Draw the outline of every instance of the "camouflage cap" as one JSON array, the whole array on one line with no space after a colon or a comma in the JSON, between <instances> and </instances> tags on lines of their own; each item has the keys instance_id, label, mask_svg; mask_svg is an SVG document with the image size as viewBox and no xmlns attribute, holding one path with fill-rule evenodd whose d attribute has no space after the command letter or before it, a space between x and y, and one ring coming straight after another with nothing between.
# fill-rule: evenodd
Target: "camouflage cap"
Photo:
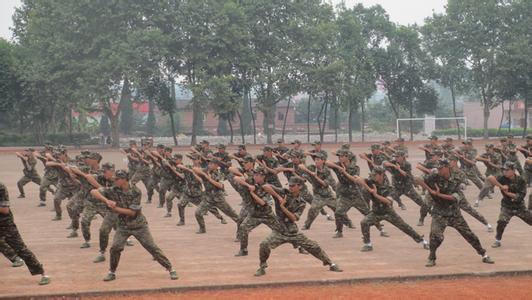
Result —
<instances>
[{"instance_id":1,"label":"camouflage cap","mask_svg":"<svg viewBox=\"0 0 532 300\"><path fill-rule=\"evenodd\" d=\"M396 141L397 142L403 142L406 140L404 138L400 137L401 138L397 138Z\"/></svg>"},{"instance_id":2,"label":"camouflage cap","mask_svg":"<svg viewBox=\"0 0 532 300\"><path fill-rule=\"evenodd\" d=\"M245 150L246 149L246 145L242 144L240 144L240 146L239 144L237 148L240 150Z\"/></svg>"},{"instance_id":3,"label":"camouflage cap","mask_svg":"<svg viewBox=\"0 0 532 300\"><path fill-rule=\"evenodd\" d=\"M507 138L503 138L505 137L501 138L500 137L500 142L504 142L502 143L507 142Z\"/></svg>"},{"instance_id":4,"label":"camouflage cap","mask_svg":"<svg viewBox=\"0 0 532 300\"><path fill-rule=\"evenodd\" d=\"M302 179L298 177L294 176L292 176L288 181L289 185L293 185L295 184L300 185L304 185L305 183L306 182Z\"/></svg>"},{"instance_id":5,"label":"camouflage cap","mask_svg":"<svg viewBox=\"0 0 532 300\"><path fill-rule=\"evenodd\" d=\"M169 152L169 153L173 152L173 151L172 147L165 146L167 147L164 148L165 152Z\"/></svg>"},{"instance_id":6,"label":"camouflage cap","mask_svg":"<svg viewBox=\"0 0 532 300\"><path fill-rule=\"evenodd\" d=\"M345 143L341 145L341 149L350 150L350 145L349 143Z\"/></svg>"},{"instance_id":7,"label":"camouflage cap","mask_svg":"<svg viewBox=\"0 0 532 300\"><path fill-rule=\"evenodd\" d=\"M450 165L450 161L448 159L444 158L439 160L438 161L438 168L449 167Z\"/></svg>"},{"instance_id":8,"label":"camouflage cap","mask_svg":"<svg viewBox=\"0 0 532 300\"><path fill-rule=\"evenodd\" d=\"M472 145L473 143L472 139L469 138L467 139L463 141L462 140L462 144L467 145Z\"/></svg>"},{"instance_id":9,"label":"camouflage cap","mask_svg":"<svg viewBox=\"0 0 532 300\"><path fill-rule=\"evenodd\" d=\"M33 148L27 148L26 151L30 152L34 152L36 150Z\"/></svg>"},{"instance_id":10,"label":"camouflage cap","mask_svg":"<svg viewBox=\"0 0 532 300\"><path fill-rule=\"evenodd\" d=\"M226 149L226 145L225 145L221 143L217 144L216 148L219 149Z\"/></svg>"},{"instance_id":11,"label":"camouflage cap","mask_svg":"<svg viewBox=\"0 0 532 300\"><path fill-rule=\"evenodd\" d=\"M515 137L511 134L510 134L508 135L507 136L508 139L512 139Z\"/></svg>"},{"instance_id":12,"label":"camouflage cap","mask_svg":"<svg viewBox=\"0 0 532 300\"><path fill-rule=\"evenodd\" d=\"M89 159L99 161L97 162L101 161L102 157L99 153L95 152L91 152L84 157L87 159Z\"/></svg>"},{"instance_id":13,"label":"camouflage cap","mask_svg":"<svg viewBox=\"0 0 532 300\"><path fill-rule=\"evenodd\" d=\"M190 154L186 154L186 158L187 157L192 160L198 160L202 157L199 154L195 153L188 153Z\"/></svg>"},{"instance_id":14,"label":"camouflage cap","mask_svg":"<svg viewBox=\"0 0 532 300\"><path fill-rule=\"evenodd\" d=\"M403 157L407 155L406 154L405 151L401 150L397 150L394 154L393 156L396 157L401 157L399 156Z\"/></svg>"},{"instance_id":15,"label":"camouflage cap","mask_svg":"<svg viewBox=\"0 0 532 300\"><path fill-rule=\"evenodd\" d=\"M321 141L317 140L315 142L314 140L311 144L311 146L321 145L322 144Z\"/></svg>"},{"instance_id":16,"label":"camouflage cap","mask_svg":"<svg viewBox=\"0 0 532 300\"><path fill-rule=\"evenodd\" d=\"M102 169L106 170L110 170L115 169L115 165L113 163L107 162L103 164L102 165Z\"/></svg>"},{"instance_id":17,"label":"camouflage cap","mask_svg":"<svg viewBox=\"0 0 532 300\"><path fill-rule=\"evenodd\" d=\"M353 155L352 152L346 149L338 149L335 153L336 156L351 156Z\"/></svg>"},{"instance_id":18,"label":"camouflage cap","mask_svg":"<svg viewBox=\"0 0 532 300\"><path fill-rule=\"evenodd\" d=\"M129 143L129 145L136 145L137 143L137 141L135 140L130 140Z\"/></svg>"},{"instance_id":19,"label":"camouflage cap","mask_svg":"<svg viewBox=\"0 0 532 300\"><path fill-rule=\"evenodd\" d=\"M494 145L490 143L488 144L487 145L486 143L485 148L488 149L494 148Z\"/></svg>"},{"instance_id":20,"label":"camouflage cap","mask_svg":"<svg viewBox=\"0 0 532 300\"><path fill-rule=\"evenodd\" d=\"M273 151L273 148L269 146L266 146L262 148L263 152L269 152Z\"/></svg>"},{"instance_id":21,"label":"camouflage cap","mask_svg":"<svg viewBox=\"0 0 532 300\"><path fill-rule=\"evenodd\" d=\"M429 138L429 140L438 140L438 137L434 135L431 135Z\"/></svg>"},{"instance_id":22,"label":"camouflage cap","mask_svg":"<svg viewBox=\"0 0 532 300\"><path fill-rule=\"evenodd\" d=\"M326 158L325 154L324 154L320 152L314 152L310 154L313 158L318 158L322 160L325 160Z\"/></svg>"},{"instance_id":23,"label":"camouflage cap","mask_svg":"<svg viewBox=\"0 0 532 300\"><path fill-rule=\"evenodd\" d=\"M301 142L299 139L297 139L292 142L290 143L293 144L299 144L300 146Z\"/></svg>"},{"instance_id":24,"label":"camouflage cap","mask_svg":"<svg viewBox=\"0 0 532 300\"><path fill-rule=\"evenodd\" d=\"M207 140L203 140L199 143L201 144L205 144L209 145L211 143Z\"/></svg>"},{"instance_id":25,"label":"camouflage cap","mask_svg":"<svg viewBox=\"0 0 532 300\"><path fill-rule=\"evenodd\" d=\"M516 166L514 162L508 162L510 161L506 162L505 162L502 168L504 170L515 170L516 168Z\"/></svg>"},{"instance_id":26,"label":"camouflage cap","mask_svg":"<svg viewBox=\"0 0 532 300\"><path fill-rule=\"evenodd\" d=\"M255 158L252 157L254 156L248 155L247 155L242 158L243 162L255 162Z\"/></svg>"},{"instance_id":27,"label":"camouflage cap","mask_svg":"<svg viewBox=\"0 0 532 300\"><path fill-rule=\"evenodd\" d=\"M303 151L301 150L294 150L290 151L290 156L294 158L299 158L301 159L305 157L305 155Z\"/></svg>"},{"instance_id":28,"label":"camouflage cap","mask_svg":"<svg viewBox=\"0 0 532 300\"><path fill-rule=\"evenodd\" d=\"M118 179L126 179L126 181L129 177L129 173L126 170L120 169L115 171L115 175L114 177Z\"/></svg>"},{"instance_id":29,"label":"camouflage cap","mask_svg":"<svg viewBox=\"0 0 532 300\"><path fill-rule=\"evenodd\" d=\"M257 175L261 175L265 176L269 173L268 172L265 168L261 166L257 166L253 171L253 173Z\"/></svg>"},{"instance_id":30,"label":"camouflage cap","mask_svg":"<svg viewBox=\"0 0 532 300\"><path fill-rule=\"evenodd\" d=\"M392 145L391 144L391 142L389 141L384 141L382 144L386 146Z\"/></svg>"},{"instance_id":31,"label":"camouflage cap","mask_svg":"<svg viewBox=\"0 0 532 300\"><path fill-rule=\"evenodd\" d=\"M448 137L444 140L447 142L451 142L454 140L452 139L454 138Z\"/></svg>"},{"instance_id":32,"label":"camouflage cap","mask_svg":"<svg viewBox=\"0 0 532 300\"><path fill-rule=\"evenodd\" d=\"M532 135L527 135L526 138L528 140L532 140Z\"/></svg>"},{"instance_id":33,"label":"camouflage cap","mask_svg":"<svg viewBox=\"0 0 532 300\"><path fill-rule=\"evenodd\" d=\"M182 160L183 159L183 155L180 153L175 153L174 155L173 153L173 158L178 160Z\"/></svg>"},{"instance_id":34,"label":"camouflage cap","mask_svg":"<svg viewBox=\"0 0 532 300\"><path fill-rule=\"evenodd\" d=\"M370 148L372 149L370 150L381 150L381 145L379 144L372 144Z\"/></svg>"},{"instance_id":35,"label":"camouflage cap","mask_svg":"<svg viewBox=\"0 0 532 300\"><path fill-rule=\"evenodd\" d=\"M159 149L164 149L165 147L165 145L163 144L157 144L156 148Z\"/></svg>"},{"instance_id":36,"label":"camouflage cap","mask_svg":"<svg viewBox=\"0 0 532 300\"><path fill-rule=\"evenodd\" d=\"M285 142L284 141L282 138L278 138L280 139L277 139L276 143L280 144Z\"/></svg>"}]
</instances>

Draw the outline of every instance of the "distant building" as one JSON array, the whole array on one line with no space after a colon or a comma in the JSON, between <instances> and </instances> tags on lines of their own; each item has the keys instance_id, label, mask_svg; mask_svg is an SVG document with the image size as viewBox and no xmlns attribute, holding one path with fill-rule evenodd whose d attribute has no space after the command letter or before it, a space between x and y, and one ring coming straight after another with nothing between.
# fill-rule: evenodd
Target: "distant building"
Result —
<instances>
[{"instance_id":1,"label":"distant building","mask_svg":"<svg viewBox=\"0 0 532 300\"><path fill-rule=\"evenodd\" d=\"M511 120L511 128L524 128L524 119L525 115L524 110L525 106L523 100L518 100L516 101L505 101L490 111L490 116L488 122L488 128L498 128L502 124L502 128L508 128L510 125L510 118ZM463 102L463 114L467 119L468 127L473 128L483 128L483 107L480 102ZM529 127L532 120L532 108L529 108L528 121Z\"/></svg>"}]
</instances>

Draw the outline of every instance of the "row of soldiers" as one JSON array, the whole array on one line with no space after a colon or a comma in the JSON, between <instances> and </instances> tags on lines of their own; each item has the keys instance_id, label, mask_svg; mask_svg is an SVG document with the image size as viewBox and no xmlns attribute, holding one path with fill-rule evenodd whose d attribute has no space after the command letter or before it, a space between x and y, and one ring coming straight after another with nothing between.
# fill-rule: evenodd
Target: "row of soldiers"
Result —
<instances>
[{"instance_id":1,"label":"row of soldiers","mask_svg":"<svg viewBox=\"0 0 532 300\"><path fill-rule=\"evenodd\" d=\"M101 154L87 151L78 156L76 165L68 165L68 159L62 156L67 150L60 147L47 153L36 154L31 148L25 154L18 154L24 164L24 177L19 182L20 196L24 196L23 184L32 181L38 182L33 155L45 162L45 180L48 169L58 169L58 182L41 188L41 207L45 202L45 196L51 185L55 185L54 203L57 219L61 218L61 200L70 198L67 208L72 221L72 231L69 237L76 237L80 213L88 226L82 226L85 241L81 248L90 247L90 221L97 213L104 217L105 230L100 230L100 253L95 261L105 261L106 242L112 227L120 228L117 216L136 219L132 227L146 226L140 233L129 230L115 238L111 250L111 268L105 280L114 280L119 256L130 235L134 235L147 250L177 279L177 275L166 258L154 244L140 209L140 191L134 186L142 180L148 193L147 203L151 203L155 190L159 195L158 207L166 207L166 217L171 217L174 198L178 199L179 227L185 224L185 208L191 203L197 206L195 214L200 234L206 233L204 216L209 212L225 223L220 211L237 224L236 239L240 244L239 256L248 255L248 234L262 223L272 228L272 234L260 244L258 276L264 275L270 251L281 244L290 243L301 253L310 253L319 259L333 271L341 271L316 242L309 239L298 230L297 223L307 203L311 206L302 230L308 230L320 212L332 219L323 209L328 207L335 212L335 238L343 237L343 226L355 227L346 214L352 206L364 215L361 228L364 243L361 251L372 251L369 228L374 224L384 237L388 236L381 223L384 219L404 232L430 252L426 266L435 266L436 250L443 240L443 231L447 225L457 229L482 257L484 263L493 263L461 215L461 208L485 224L490 232L492 227L466 200L463 190L472 180L487 197L492 187L498 186L503 194L501 214L498 221L496 240L492 246L500 247L503 230L511 217L518 216L531 225L530 213L525 207L526 183L522 177L524 170L510 158L512 149L520 150L528 158L532 145L532 138L527 138L527 145L520 147L486 145L486 154L476 155L471 139L464 141L461 149L454 149L453 141L449 139L440 147L436 137L430 137L430 143L420 148L426 153L426 161L415 166L426 175L416 179L412 174L412 165L407 161L408 151L400 138L392 145L388 142L372 145L369 153L363 153L358 156L367 162L370 169L370 176L365 179L361 178L357 158L346 144L336 151L337 162L328 161L328 152L321 149L321 142L313 142L311 151L302 151L300 141L294 141L290 150L280 139L275 147L264 146L263 153L254 157L247 152L245 145L241 145L235 154L227 153L225 145L217 145L217 150L212 152L208 141L203 141L186 155L192 161L192 165L184 165L182 154L172 154L172 149L159 144L154 151L152 140L142 140L140 149L133 140L128 148L123 150L128 159L128 171L115 171L112 164L106 163L100 168ZM401 194L407 196L420 206L419 226L423 226L425 218L430 211L432 218L430 244L393 210L392 200L396 201L401 209L406 209L400 198ZM242 207L239 214L227 203L224 184L226 179L242 198ZM485 183L480 185L471 178L481 179L475 161L485 162L487 169ZM69 194L64 180L72 180L80 189L75 195ZM506 161L501 165L492 157L494 153L503 153ZM278 176L282 172L288 180L288 189L283 188ZM414 189L421 185L427 192L424 200ZM124 202L128 211L116 210L118 202ZM132 197L124 196L123 189L134 192ZM305 160L309 155L314 164L307 166ZM126 180L117 186L116 179ZM311 184L313 193L309 191L306 183ZM503 145L514 145L502 139ZM392 176L391 185L386 172ZM527 158L525 169L531 164ZM231 165L234 159L239 166ZM337 182L332 176L332 172L336 174Z\"/></svg>"}]
</instances>

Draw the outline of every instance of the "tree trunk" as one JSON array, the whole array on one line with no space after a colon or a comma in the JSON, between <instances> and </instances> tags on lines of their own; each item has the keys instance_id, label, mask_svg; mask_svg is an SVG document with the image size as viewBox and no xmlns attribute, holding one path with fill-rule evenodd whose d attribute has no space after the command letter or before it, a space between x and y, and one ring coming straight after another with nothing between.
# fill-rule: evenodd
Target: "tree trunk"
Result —
<instances>
[{"instance_id":1,"label":"tree trunk","mask_svg":"<svg viewBox=\"0 0 532 300\"><path fill-rule=\"evenodd\" d=\"M245 138L244 123L241 115L239 111L237 109L237 116L239 120L240 128L241 140L241 144L245 144Z\"/></svg>"},{"instance_id":2,"label":"tree trunk","mask_svg":"<svg viewBox=\"0 0 532 300\"><path fill-rule=\"evenodd\" d=\"M453 114L455 118L457 118L456 103L454 87L453 83L451 81L450 87L452 102ZM455 119L456 125L457 127L458 139L461 139L461 134L460 125L458 119Z\"/></svg>"},{"instance_id":3,"label":"tree trunk","mask_svg":"<svg viewBox=\"0 0 532 300\"><path fill-rule=\"evenodd\" d=\"M252 98L250 94L250 91L248 91L249 107L251 115L252 122L253 128L253 140L255 145L257 143L256 138L256 122L254 113L253 108L252 102Z\"/></svg>"},{"instance_id":4,"label":"tree trunk","mask_svg":"<svg viewBox=\"0 0 532 300\"><path fill-rule=\"evenodd\" d=\"M512 118L511 114L512 110L512 102L510 99L509 103L508 118L508 134L512 133L511 132L512 124Z\"/></svg>"},{"instance_id":5,"label":"tree trunk","mask_svg":"<svg viewBox=\"0 0 532 300\"><path fill-rule=\"evenodd\" d=\"M115 148L119 148L119 140L120 136L119 129L119 122L118 113L115 115L113 114L111 109L109 108L107 112L107 115L109 119L111 127L111 131L112 147Z\"/></svg>"},{"instance_id":6,"label":"tree trunk","mask_svg":"<svg viewBox=\"0 0 532 300\"><path fill-rule=\"evenodd\" d=\"M291 98L292 97L289 97L287 102L287 106L283 120L282 135L282 139L284 139L285 131L286 128L287 118L290 106Z\"/></svg>"},{"instance_id":7,"label":"tree trunk","mask_svg":"<svg viewBox=\"0 0 532 300\"><path fill-rule=\"evenodd\" d=\"M392 98L390 94L388 92L387 95L388 101L397 120L398 118L399 120L399 114L392 100ZM398 135L400 139L402 135L401 132L401 127L399 123L398 130Z\"/></svg>"},{"instance_id":8,"label":"tree trunk","mask_svg":"<svg viewBox=\"0 0 532 300\"><path fill-rule=\"evenodd\" d=\"M413 120L412 122L413 114L413 99L410 99L410 104L409 111L410 119L409 123L410 129L410 141L413 141Z\"/></svg>"},{"instance_id":9,"label":"tree trunk","mask_svg":"<svg viewBox=\"0 0 532 300\"><path fill-rule=\"evenodd\" d=\"M309 94L307 106L307 143L310 143L310 119L311 103L311 99L312 95Z\"/></svg>"},{"instance_id":10,"label":"tree trunk","mask_svg":"<svg viewBox=\"0 0 532 300\"><path fill-rule=\"evenodd\" d=\"M361 106L361 139L363 143L365 140L365 105L366 103L365 99L362 99Z\"/></svg>"},{"instance_id":11,"label":"tree trunk","mask_svg":"<svg viewBox=\"0 0 532 300\"><path fill-rule=\"evenodd\" d=\"M229 117L227 120L230 131L230 144L234 144L234 133L233 126Z\"/></svg>"},{"instance_id":12,"label":"tree trunk","mask_svg":"<svg viewBox=\"0 0 532 300\"><path fill-rule=\"evenodd\" d=\"M322 128L321 117L325 107L326 102L324 101L323 101L323 97L322 100L323 102L320 111L317 117L317 120L319 133L320 139L322 135Z\"/></svg>"},{"instance_id":13,"label":"tree trunk","mask_svg":"<svg viewBox=\"0 0 532 300\"><path fill-rule=\"evenodd\" d=\"M155 122L156 124L154 109L155 104L154 103L153 99L149 99L148 102L148 106L149 112L148 110L148 115L146 123L146 132L148 136L153 136L155 133Z\"/></svg>"},{"instance_id":14,"label":"tree trunk","mask_svg":"<svg viewBox=\"0 0 532 300\"><path fill-rule=\"evenodd\" d=\"M241 122L240 122L242 129L243 127L244 134L252 134L252 119L248 96L249 96L249 92L247 88L246 89L245 87L244 92L242 99L242 106L241 104L242 109L241 116L240 115ZM243 144L245 144L244 141Z\"/></svg>"},{"instance_id":15,"label":"tree trunk","mask_svg":"<svg viewBox=\"0 0 532 300\"><path fill-rule=\"evenodd\" d=\"M68 113L67 111L68 117L68 129L69 141L72 145L73 141L73 122L72 109L70 105L67 107Z\"/></svg>"},{"instance_id":16,"label":"tree trunk","mask_svg":"<svg viewBox=\"0 0 532 300\"><path fill-rule=\"evenodd\" d=\"M175 122L173 113L169 113L170 122L171 126L171 131L173 138L175 147L176 146L178 146L178 142L176 134L175 126Z\"/></svg>"},{"instance_id":17,"label":"tree trunk","mask_svg":"<svg viewBox=\"0 0 532 300\"><path fill-rule=\"evenodd\" d=\"M338 107L336 104L334 108L335 109L334 112L335 123L334 125L335 143L338 143Z\"/></svg>"},{"instance_id":18,"label":"tree trunk","mask_svg":"<svg viewBox=\"0 0 532 300\"><path fill-rule=\"evenodd\" d=\"M352 141L352 114L353 108L352 110L352 105L351 101L348 101L348 140L350 144Z\"/></svg>"},{"instance_id":19,"label":"tree trunk","mask_svg":"<svg viewBox=\"0 0 532 300\"><path fill-rule=\"evenodd\" d=\"M528 94L525 94L524 97L525 102L524 121L524 126L522 136L522 138L525 138L527 136L528 118L528 111L529 103Z\"/></svg>"},{"instance_id":20,"label":"tree trunk","mask_svg":"<svg viewBox=\"0 0 532 300\"><path fill-rule=\"evenodd\" d=\"M192 128L191 141L191 145L196 145L197 143L197 137L201 129L201 125L203 120L203 114L201 110L200 103L199 105L198 100L193 99L192 107L193 113L193 121Z\"/></svg>"},{"instance_id":21,"label":"tree trunk","mask_svg":"<svg viewBox=\"0 0 532 300\"><path fill-rule=\"evenodd\" d=\"M327 114L328 106L328 102L325 102L324 120L322 127L323 125L323 127L321 131L320 142L323 143L324 139L324 133L326 126L325 128L327 121Z\"/></svg>"},{"instance_id":22,"label":"tree trunk","mask_svg":"<svg viewBox=\"0 0 532 300\"><path fill-rule=\"evenodd\" d=\"M169 114L170 121L171 125L171 131L173 138L175 147L176 146L178 146L178 143L174 117L174 112L176 109L175 105L176 105L175 81L173 77L172 77L169 78L170 84L170 94L174 105L173 106L174 109L172 111L168 112Z\"/></svg>"},{"instance_id":23,"label":"tree trunk","mask_svg":"<svg viewBox=\"0 0 532 300\"><path fill-rule=\"evenodd\" d=\"M489 106L490 105L485 102L484 101L483 114L483 138L485 139L489 139L488 122L490 114L490 110Z\"/></svg>"},{"instance_id":24,"label":"tree trunk","mask_svg":"<svg viewBox=\"0 0 532 300\"><path fill-rule=\"evenodd\" d=\"M501 117L498 128L496 135L496 136L500 136L500 132L503 124L505 114L504 107L504 100L501 104L501 108L502 112Z\"/></svg>"}]
</instances>

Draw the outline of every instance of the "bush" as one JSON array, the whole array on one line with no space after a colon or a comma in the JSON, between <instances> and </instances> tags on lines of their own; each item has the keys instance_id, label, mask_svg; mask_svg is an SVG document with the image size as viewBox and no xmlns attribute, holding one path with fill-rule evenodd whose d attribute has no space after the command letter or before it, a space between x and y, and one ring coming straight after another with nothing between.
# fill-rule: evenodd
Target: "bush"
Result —
<instances>
[{"instance_id":1,"label":"bush","mask_svg":"<svg viewBox=\"0 0 532 300\"><path fill-rule=\"evenodd\" d=\"M523 128L513 128L508 131L508 128L501 128L500 130L495 128L489 128L488 131L489 137L504 137L511 134L517 137L521 136L523 132ZM457 134L457 128L447 128L443 129L433 130L433 134L437 136L452 136ZM484 130L476 128L468 128L467 133L468 137L483 137ZM532 134L532 128L527 129L527 134ZM463 127L461 131L463 135Z\"/></svg>"},{"instance_id":2,"label":"bush","mask_svg":"<svg viewBox=\"0 0 532 300\"><path fill-rule=\"evenodd\" d=\"M99 138L93 138L87 133L72 133L72 142L69 135L64 133L60 133L58 134L49 134L45 136L44 140L53 144L74 145L95 145L99 144ZM39 145L33 135L28 135L12 134L4 133L0 132L0 146L32 146Z\"/></svg>"}]
</instances>

